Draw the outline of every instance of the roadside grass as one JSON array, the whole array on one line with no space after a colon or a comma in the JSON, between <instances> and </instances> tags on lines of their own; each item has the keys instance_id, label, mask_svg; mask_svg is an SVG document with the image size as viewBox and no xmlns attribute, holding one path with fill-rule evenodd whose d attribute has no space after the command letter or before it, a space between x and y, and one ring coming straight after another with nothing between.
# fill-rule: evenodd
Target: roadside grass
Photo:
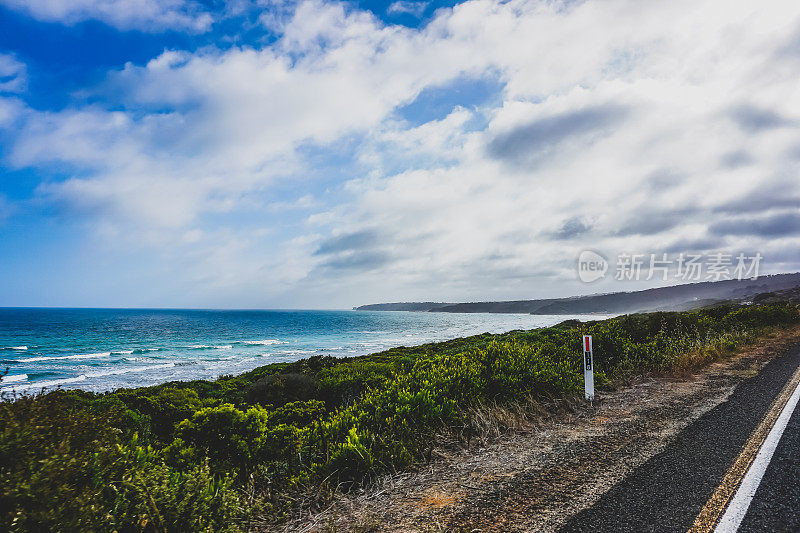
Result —
<instances>
[{"instance_id":1,"label":"roadside grass","mask_svg":"<svg viewBox=\"0 0 800 533\"><path fill-rule=\"evenodd\" d=\"M725 333L716 338L704 342L696 340L692 349L678 356L667 374L679 378L686 378L715 362L736 356L781 339L794 331L792 324L781 324L783 325L766 326L759 328L749 328Z\"/></svg>"},{"instance_id":2,"label":"roadside grass","mask_svg":"<svg viewBox=\"0 0 800 533\"><path fill-rule=\"evenodd\" d=\"M436 443L445 437L468 445L473 440L484 443L573 408L582 392L581 334L593 334L597 388L601 390L616 387L648 373L686 375L713 361L727 357L769 335L779 335L782 328L800 323L798 308L788 303L756 306L723 306L689 312L639 314L583 323L568 321L556 327L476 336L347 359L320 357L262 367L238 376L226 376L214 381L174 382L152 387L97 394L80 391L56 391L32 396L4 397L0 403L0 529L14 531L79 529L90 531L246 531L258 524L278 523L293 509L319 510L336 491L353 489L385 473L397 472L430 459Z\"/></svg>"},{"instance_id":3,"label":"roadside grass","mask_svg":"<svg viewBox=\"0 0 800 533\"><path fill-rule=\"evenodd\" d=\"M540 423L573 413L583 402L580 395L545 398L529 395L520 400L507 403L490 402L478 404L465 409L466 426L455 434L450 427L436 438L440 441L455 441L468 446L473 438L482 445L486 445L509 434L521 431L530 431ZM690 339L679 342L673 362L666 368L656 371L635 370L630 372L621 372L604 382L603 388L607 390L628 386L633 382L645 377L659 377L668 376L677 379L687 379L711 364L746 352L754 347L766 344L784 335L793 326L779 325L728 332L712 338L695 336Z\"/></svg>"}]
</instances>

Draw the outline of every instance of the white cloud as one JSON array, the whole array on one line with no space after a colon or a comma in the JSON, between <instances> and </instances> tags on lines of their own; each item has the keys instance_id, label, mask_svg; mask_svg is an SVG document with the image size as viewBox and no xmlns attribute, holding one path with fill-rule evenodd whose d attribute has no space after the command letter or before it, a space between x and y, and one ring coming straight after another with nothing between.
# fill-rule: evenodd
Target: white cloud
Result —
<instances>
[{"instance_id":1,"label":"white cloud","mask_svg":"<svg viewBox=\"0 0 800 533\"><path fill-rule=\"evenodd\" d=\"M13 125L16 120L25 113L26 109L25 103L15 97L0 97L0 129L6 129Z\"/></svg>"},{"instance_id":2,"label":"white cloud","mask_svg":"<svg viewBox=\"0 0 800 533\"><path fill-rule=\"evenodd\" d=\"M0 0L0 3L9 8L23 12L41 21L74 24L88 20L98 20L121 30L134 30L151 31L174 30L200 32L208 30L213 21L211 15L202 8L201 4L185 0Z\"/></svg>"},{"instance_id":3,"label":"white cloud","mask_svg":"<svg viewBox=\"0 0 800 533\"><path fill-rule=\"evenodd\" d=\"M440 13L421 30L383 24L370 14L340 4L302 1L280 25L281 37L267 48L205 49L193 54L168 50L146 64L111 73L103 90L108 103L44 114L30 110L12 145L10 159L17 166L67 165L75 170L73 179L42 186L41 193L114 226L192 249L197 279L219 279L219 286L274 295L284 290L309 305L354 304L366 299L452 299L517 298L574 291L572 263L580 250L661 252L675 246L776 250L765 235L713 233L711 225L728 219L723 206L744 201L760 190L768 212L787 192L776 185L784 175L793 184L800 164L797 131L800 120L800 95L797 91L799 5L776 1L758 4L717 0L647 3L623 1L562 4L527 0L472 0ZM504 85L501 105L454 109L419 126L406 123L396 112L424 91L466 77L494 78ZM256 201L278 183L306 181L321 157L336 159L345 140L352 151L333 174L347 176L345 186L327 181L323 189L298 193L299 201ZM219 217L254 216L263 204L272 214L284 206L306 210L306 220L262 239L253 237L254 221L231 221L225 231L206 231ZM799 235L781 236L783 246L798 244ZM338 238L336 250L324 243Z\"/></svg>"},{"instance_id":4,"label":"white cloud","mask_svg":"<svg viewBox=\"0 0 800 533\"><path fill-rule=\"evenodd\" d=\"M387 9L387 13L392 14L409 14L417 18L421 17L430 2L416 1L399 0L392 3Z\"/></svg>"},{"instance_id":5,"label":"white cloud","mask_svg":"<svg viewBox=\"0 0 800 533\"><path fill-rule=\"evenodd\" d=\"M25 64L17 60L13 55L0 53L0 93L16 93L25 92L27 85L27 69Z\"/></svg>"}]
</instances>

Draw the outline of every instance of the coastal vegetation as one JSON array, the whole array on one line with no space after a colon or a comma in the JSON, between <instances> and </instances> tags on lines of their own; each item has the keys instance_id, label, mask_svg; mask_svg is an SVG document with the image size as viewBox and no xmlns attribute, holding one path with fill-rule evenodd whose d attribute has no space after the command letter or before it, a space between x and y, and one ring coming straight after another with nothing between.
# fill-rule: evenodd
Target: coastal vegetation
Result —
<instances>
[{"instance_id":1,"label":"coastal vegetation","mask_svg":"<svg viewBox=\"0 0 800 533\"><path fill-rule=\"evenodd\" d=\"M428 460L437 435L447 433L467 441L478 431L472 415L479 406L502 406L580 397L582 387L581 334L593 335L596 386L602 391L644 373L684 372L730 354L764 334L800 322L800 312L795 304L777 302L766 305L724 305L696 311L637 314L589 322L568 321L550 328L482 335L413 347L403 347L355 358L317 357L265 366L237 376L224 376L214 381L173 382L151 387L96 393L58 390L34 395L5 395L0 402L0 529L14 531L244 531L281 519L301 494L323 494L337 487L345 491L384 473L396 471Z\"/></svg>"}]
</instances>

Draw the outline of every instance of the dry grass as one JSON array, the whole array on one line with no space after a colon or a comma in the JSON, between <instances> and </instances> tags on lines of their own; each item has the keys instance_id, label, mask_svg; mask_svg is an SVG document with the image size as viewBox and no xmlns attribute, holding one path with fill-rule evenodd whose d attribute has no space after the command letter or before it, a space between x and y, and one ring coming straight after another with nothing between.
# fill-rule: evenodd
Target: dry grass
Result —
<instances>
[{"instance_id":1,"label":"dry grass","mask_svg":"<svg viewBox=\"0 0 800 533\"><path fill-rule=\"evenodd\" d=\"M556 416L560 416L574 411L578 404L578 400L574 398L551 398L543 400L528 396L522 401L514 402L509 404L485 403L469 408L466 412L467 423L464 438L458 440L469 446L473 437L480 445L485 446L505 436L516 433L533 430L538 426Z\"/></svg>"},{"instance_id":2,"label":"dry grass","mask_svg":"<svg viewBox=\"0 0 800 533\"><path fill-rule=\"evenodd\" d=\"M719 342L709 346L704 346L687 353L675 363L672 371L664 374L680 379L687 379L714 362L732 357L746 354L753 355L774 355L777 346L782 347L800 341L800 326L791 326L789 327L773 327L766 330L757 335L748 331L742 331L727 335Z\"/></svg>"}]
</instances>

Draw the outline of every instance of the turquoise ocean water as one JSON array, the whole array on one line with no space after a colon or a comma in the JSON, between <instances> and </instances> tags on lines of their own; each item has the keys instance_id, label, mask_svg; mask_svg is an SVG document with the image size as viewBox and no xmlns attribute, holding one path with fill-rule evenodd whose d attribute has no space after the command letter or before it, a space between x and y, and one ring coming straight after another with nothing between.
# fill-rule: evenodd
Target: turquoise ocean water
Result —
<instances>
[{"instance_id":1,"label":"turquoise ocean water","mask_svg":"<svg viewBox=\"0 0 800 533\"><path fill-rule=\"evenodd\" d=\"M269 363L295 360L315 355L350 356L366 354L397 346L409 346L486 332L494 333L553 325L570 317L565 316L508 314L463 314L407 312L329 311L260 311L0 308L0 370L10 369L0 384L1 392L31 392L58 387L101 391L124 387L145 386L173 380L212 379L225 374L237 374Z\"/></svg>"}]
</instances>

